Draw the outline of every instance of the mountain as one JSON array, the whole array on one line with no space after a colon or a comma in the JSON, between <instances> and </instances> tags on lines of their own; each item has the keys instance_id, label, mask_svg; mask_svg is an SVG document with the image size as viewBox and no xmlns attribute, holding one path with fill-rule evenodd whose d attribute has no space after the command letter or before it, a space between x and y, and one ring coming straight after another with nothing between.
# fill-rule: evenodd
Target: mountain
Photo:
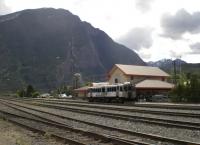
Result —
<instances>
[{"instance_id":1,"label":"mountain","mask_svg":"<svg viewBox=\"0 0 200 145\"><path fill-rule=\"evenodd\" d=\"M51 89L63 84L71 83L73 74L79 72L86 81L89 81L92 75L97 75L106 74L113 65L117 63L124 64L130 64L145 65L145 62L133 51L126 47L115 42L104 32L94 27L87 22L81 21L79 17L64 9L43 8L39 9L33 9L25 10L2 16L0 16L0 90L15 90L30 83L37 88L42 89Z\"/></svg>"},{"instance_id":2,"label":"mountain","mask_svg":"<svg viewBox=\"0 0 200 145\"><path fill-rule=\"evenodd\" d=\"M169 73L173 72L174 70L174 61L175 63L176 69L178 73L181 71L187 73L199 73L200 71L200 63L187 63L187 62L180 59L173 60L169 59L164 59L157 61L154 62L150 61L152 62L147 62L147 65L151 66L158 67Z\"/></svg>"},{"instance_id":3,"label":"mountain","mask_svg":"<svg viewBox=\"0 0 200 145\"><path fill-rule=\"evenodd\" d=\"M181 65L186 64L186 62L180 59L173 60L169 59L163 59L153 62L151 61L146 63L150 66L158 67L166 71L171 70L169 69L173 69L174 65L174 61L177 67L179 67Z\"/></svg>"}]
</instances>

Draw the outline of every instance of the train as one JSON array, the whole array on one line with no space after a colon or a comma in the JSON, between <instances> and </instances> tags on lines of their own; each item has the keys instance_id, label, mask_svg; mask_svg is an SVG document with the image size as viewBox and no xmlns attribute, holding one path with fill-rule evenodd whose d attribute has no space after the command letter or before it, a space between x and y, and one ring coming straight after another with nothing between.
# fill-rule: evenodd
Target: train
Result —
<instances>
[{"instance_id":1,"label":"train","mask_svg":"<svg viewBox=\"0 0 200 145\"><path fill-rule=\"evenodd\" d=\"M129 101L133 100L133 102L136 98L136 93L134 85L129 82L124 82L126 83L111 84L113 85L108 84L96 86L90 87L88 88L88 92L87 97L89 102L119 102L123 103L125 101Z\"/></svg>"}]
</instances>

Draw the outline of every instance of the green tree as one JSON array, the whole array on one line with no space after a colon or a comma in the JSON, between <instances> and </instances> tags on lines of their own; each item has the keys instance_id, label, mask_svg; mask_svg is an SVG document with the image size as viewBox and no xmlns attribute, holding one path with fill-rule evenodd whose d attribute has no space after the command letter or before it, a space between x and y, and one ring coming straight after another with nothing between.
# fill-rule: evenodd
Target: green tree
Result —
<instances>
[{"instance_id":1,"label":"green tree","mask_svg":"<svg viewBox=\"0 0 200 145\"><path fill-rule=\"evenodd\" d=\"M27 89L21 89L17 91L17 96L22 97L35 97L39 96L39 92L35 91L35 90L32 85L29 85L25 88Z\"/></svg>"},{"instance_id":2,"label":"green tree","mask_svg":"<svg viewBox=\"0 0 200 145\"><path fill-rule=\"evenodd\" d=\"M32 85L28 85L26 91L26 97L32 97L32 95L35 91Z\"/></svg>"},{"instance_id":3,"label":"green tree","mask_svg":"<svg viewBox=\"0 0 200 145\"><path fill-rule=\"evenodd\" d=\"M39 92L33 92L32 95L33 98L36 98L40 95Z\"/></svg>"},{"instance_id":4,"label":"green tree","mask_svg":"<svg viewBox=\"0 0 200 145\"><path fill-rule=\"evenodd\" d=\"M172 97L172 101L179 102L193 102L195 103L200 102L200 77L198 75L189 73L187 75L183 74L179 76L179 80L176 86L172 91L171 93Z\"/></svg>"},{"instance_id":5,"label":"green tree","mask_svg":"<svg viewBox=\"0 0 200 145\"><path fill-rule=\"evenodd\" d=\"M17 96L20 97L25 97L26 93L27 92L23 89L21 89L17 91Z\"/></svg>"}]
</instances>

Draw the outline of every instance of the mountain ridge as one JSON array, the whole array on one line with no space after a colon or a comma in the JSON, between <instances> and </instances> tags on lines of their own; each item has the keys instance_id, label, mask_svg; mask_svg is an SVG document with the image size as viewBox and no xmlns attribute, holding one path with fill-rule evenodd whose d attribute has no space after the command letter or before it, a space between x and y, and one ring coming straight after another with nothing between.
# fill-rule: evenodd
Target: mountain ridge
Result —
<instances>
[{"instance_id":1,"label":"mountain ridge","mask_svg":"<svg viewBox=\"0 0 200 145\"><path fill-rule=\"evenodd\" d=\"M73 74L79 72L86 78L86 76L104 74L116 63L143 65L147 64L132 50L122 45L115 42L103 31L97 28L95 28L87 22L81 21L81 19L67 10L50 8L42 8L40 9L30 9L21 11L6 15L0 17L0 65L1 69L0 74L1 75L0 82L0 90L15 90L28 84L35 86L40 89L51 89L57 87L62 84L70 83L72 79Z\"/></svg>"},{"instance_id":2,"label":"mountain ridge","mask_svg":"<svg viewBox=\"0 0 200 145\"><path fill-rule=\"evenodd\" d=\"M179 74L181 71L185 73L197 73L197 75L200 71L200 63L189 63L183 60L179 59L171 60L173 59L162 59L154 62L152 61L146 62L148 66L151 66L158 67L169 73L173 72L174 70L174 64L176 68L176 69ZM175 61L175 64L174 63Z\"/></svg>"}]
</instances>

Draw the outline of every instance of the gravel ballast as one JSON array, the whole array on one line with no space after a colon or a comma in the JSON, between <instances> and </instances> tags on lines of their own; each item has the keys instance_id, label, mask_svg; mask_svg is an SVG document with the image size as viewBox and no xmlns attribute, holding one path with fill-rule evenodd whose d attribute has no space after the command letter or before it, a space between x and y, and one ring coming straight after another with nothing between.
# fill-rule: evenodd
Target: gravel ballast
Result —
<instances>
[{"instance_id":1,"label":"gravel ballast","mask_svg":"<svg viewBox=\"0 0 200 145\"><path fill-rule=\"evenodd\" d=\"M151 125L144 123L133 122L121 120L112 119L110 118L97 116L93 115L89 115L77 113L55 109L48 108L44 107L41 107L37 106L37 110L38 109L49 112L64 116L89 122L96 123L108 126L114 127L131 130L140 132L152 134L159 135L167 137L179 139L196 142L200 142L200 131L198 130L181 129L170 127L166 127L155 125ZM26 106L36 108L35 106L31 105L24 105ZM16 104L20 104L22 103L18 103Z\"/></svg>"}]
</instances>

